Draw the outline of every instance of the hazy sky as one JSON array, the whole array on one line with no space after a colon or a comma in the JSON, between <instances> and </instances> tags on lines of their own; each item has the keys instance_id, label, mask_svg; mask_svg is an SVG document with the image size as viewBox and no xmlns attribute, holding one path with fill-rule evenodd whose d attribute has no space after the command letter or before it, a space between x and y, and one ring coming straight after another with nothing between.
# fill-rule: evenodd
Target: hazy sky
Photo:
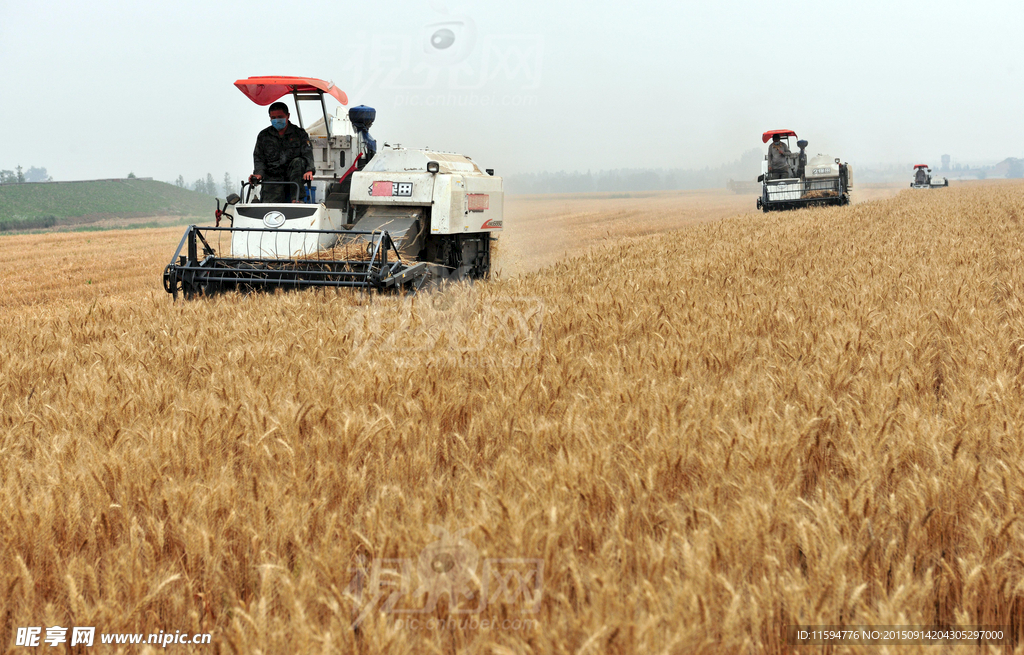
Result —
<instances>
[{"instance_id":1,"label":"hazy sky","mask_svg":"<svg viewBox=\"0 0 1024 655\"><path fill-rule=\"evenodd\" d=\"M266 109L252 104L231 83L249 75L300 75L332 80L349 94L350 106L365 104L378 109L373 134L379 141L462 152L500 173L623 168L717 166L760 144L763 130L788 127L810 141L810 152L828 152L857 165L912 161L937 165L941 153L968 164L1024 155L1024 63L1019 45L1024 22L1024 4L1017 2L658 2L482 2L434 1L314 2L212 1L35 2L0 0L1 168L45 166L56 180L138 175L173 181L180 173L190 182L210 171L219 182L227 170L237 179L251 171L254 136L268 124Z\"/></svg>"}]
</instances>

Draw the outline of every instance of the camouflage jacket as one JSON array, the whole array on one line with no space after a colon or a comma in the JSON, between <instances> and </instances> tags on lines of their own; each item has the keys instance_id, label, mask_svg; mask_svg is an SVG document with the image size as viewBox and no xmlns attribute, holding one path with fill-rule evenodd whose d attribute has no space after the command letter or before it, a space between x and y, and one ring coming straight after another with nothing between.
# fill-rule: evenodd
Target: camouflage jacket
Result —
<instances>
[{"instance_id":1,"label":"camouflage jacket","mask_svg":"<svg viewBox=\"0 0 1024 655\"><path fill-rule=\"evenodd\" d=\"M254 163L254 173L261 176L269 174L284 174L290 161L296 158L302 158L304 162L304 172L314 171L314 159L309 137L305 130L289 122L283 136L271 125L259 133L253 155Z\"/></svg>"},{"instance_id":2,"label":"camouflage jacket","mask_svg":"<svg viewBox=\"0 0 1024 655\"><path fill-rule=\"evenodd\" d=\"M773 142L769 147L769 160L772 170L788 167L789 163L788 157L791 153L785 142L779 142Z\"/></svg>"}]
</instances>

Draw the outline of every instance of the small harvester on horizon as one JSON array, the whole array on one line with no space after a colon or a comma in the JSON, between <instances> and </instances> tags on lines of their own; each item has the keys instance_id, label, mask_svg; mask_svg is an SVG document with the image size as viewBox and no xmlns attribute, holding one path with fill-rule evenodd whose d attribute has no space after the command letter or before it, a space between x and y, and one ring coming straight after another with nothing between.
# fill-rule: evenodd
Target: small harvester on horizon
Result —
<instances>
[{"instance_id":1,"label":"small harvester on horizon","mask_svg":"<svg viewBox=\"0 0 1024 655\"><path fill-rule=\"evenodd\" d=\"M914 166L914 181L910 184L911 188L924 189L943 188L948 186L948 179L944 177L940 177L932 178L931 171L929 165L919 164Z\"/></svg>"},{"instance_id":2,"label":"small harvester on horizon","mask_svg":"<svg viewBox=\"0 0 1024 655\"><path fill-rule=\"evenodd\" d=\"M163 277L164 289L177 299L179 292L187 298L231 290L258 290L349 287L374 291L414 291L443 282L487 278L491 268L491 242L503 228L503 180L462 154L385 145L379 150L369 132L377 114L373 108L362 106L328 112L327 96L347 106L348 96L332 83L312 78L274 76L239 79L233 84L255 104L265 106L291 93L299 125L308 131L316 168L304 194L297 187L295 197L306 197L304 202L272 203L260 201L263 184L287 184L298 187L295 182L244 181L238 194L230 193L222 209L218 199L214 226L189 225ZM301 103L317 104L323 116L308 126L303 124Z\"/></svg>"}]
</instances>

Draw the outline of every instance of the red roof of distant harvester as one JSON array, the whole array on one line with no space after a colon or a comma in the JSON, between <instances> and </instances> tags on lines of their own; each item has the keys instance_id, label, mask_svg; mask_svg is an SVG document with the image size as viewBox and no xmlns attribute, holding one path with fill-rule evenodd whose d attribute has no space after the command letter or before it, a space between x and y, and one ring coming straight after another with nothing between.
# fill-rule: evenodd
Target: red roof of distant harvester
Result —
<instances>
[{"instance_id":1,"label":"red roof of distant harvester","mask_svg":"<svg viewBox=\"0 0 1024 655\"><path fill-rule=\"evenodd\" d=\"M294 92L303 93L317 92L321 91L330 95L336 99L343 105L347 105L348 101L347 95L332 83L313 78L282 76L256 76L235 81L234 85L256 104L266 106L286 95Z\"/></svg>"},{"instance_id":2,"label":"red roof of distant harvester","mask_svg":"<svg viewBox=\"0 0 1024 655\"><path fill-rule=\"evenodd\" d=\"M796 133L791 130L783 130L771 130L764 133L762 137L763 143L767 143L773 136L778 135L781 137L797 137Z\"/></svg>"},{"instance_id":3,"label":"red roof of distant harvester","mask_svg":"<svg viewBox=\"0 0 1024 655\"><path fill-rule=\"evenodd\" d=\"M928 165L919 164L914 166L915 169L924 168L926 169L931 168Z\"/></svg>"}]
</instances>

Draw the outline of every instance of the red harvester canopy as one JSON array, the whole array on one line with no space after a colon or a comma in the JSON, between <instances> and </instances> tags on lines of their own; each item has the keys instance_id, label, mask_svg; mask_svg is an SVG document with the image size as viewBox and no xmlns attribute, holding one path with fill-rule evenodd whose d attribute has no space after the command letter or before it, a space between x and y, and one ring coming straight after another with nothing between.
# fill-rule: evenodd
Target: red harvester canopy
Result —
<instances>
[{"instance_id":1,"label":"red harvester canopy","mask_svg":"<svg viewBox=\"0 0 1024 655\"><path fill-rule=\"evenodd\" d=\"M766 131L762 136L763 143L767 143L773 136L778 135L781 137L797 137L796 133L791 130L783 130L774 130Z\"/></svg>"},{"instance_id":2,"label":"red harvester canopy","mask_svg":"<svg viewBox=\"0 0 1024 655\"><path fill-rule=\"evenodd\" d=\"M914 166L915 169L924 168L926 169L931 168L928 165L919 164Z\"/></svg>"},{"instance_id":3,"label":"red harvester canopy","mask_svg":"<svg viewBox=\"0 0 1024 655\"><path fill-rule=\"evenodd\" d=\"M238 80L233 84L257 105L265 106L292 92L304 93L323 91L336 99L343 105L347 105L348 101L347 95L332 83L313 78L282 76L256 76L245 79Z\"/></svg>"}]
</instances>

